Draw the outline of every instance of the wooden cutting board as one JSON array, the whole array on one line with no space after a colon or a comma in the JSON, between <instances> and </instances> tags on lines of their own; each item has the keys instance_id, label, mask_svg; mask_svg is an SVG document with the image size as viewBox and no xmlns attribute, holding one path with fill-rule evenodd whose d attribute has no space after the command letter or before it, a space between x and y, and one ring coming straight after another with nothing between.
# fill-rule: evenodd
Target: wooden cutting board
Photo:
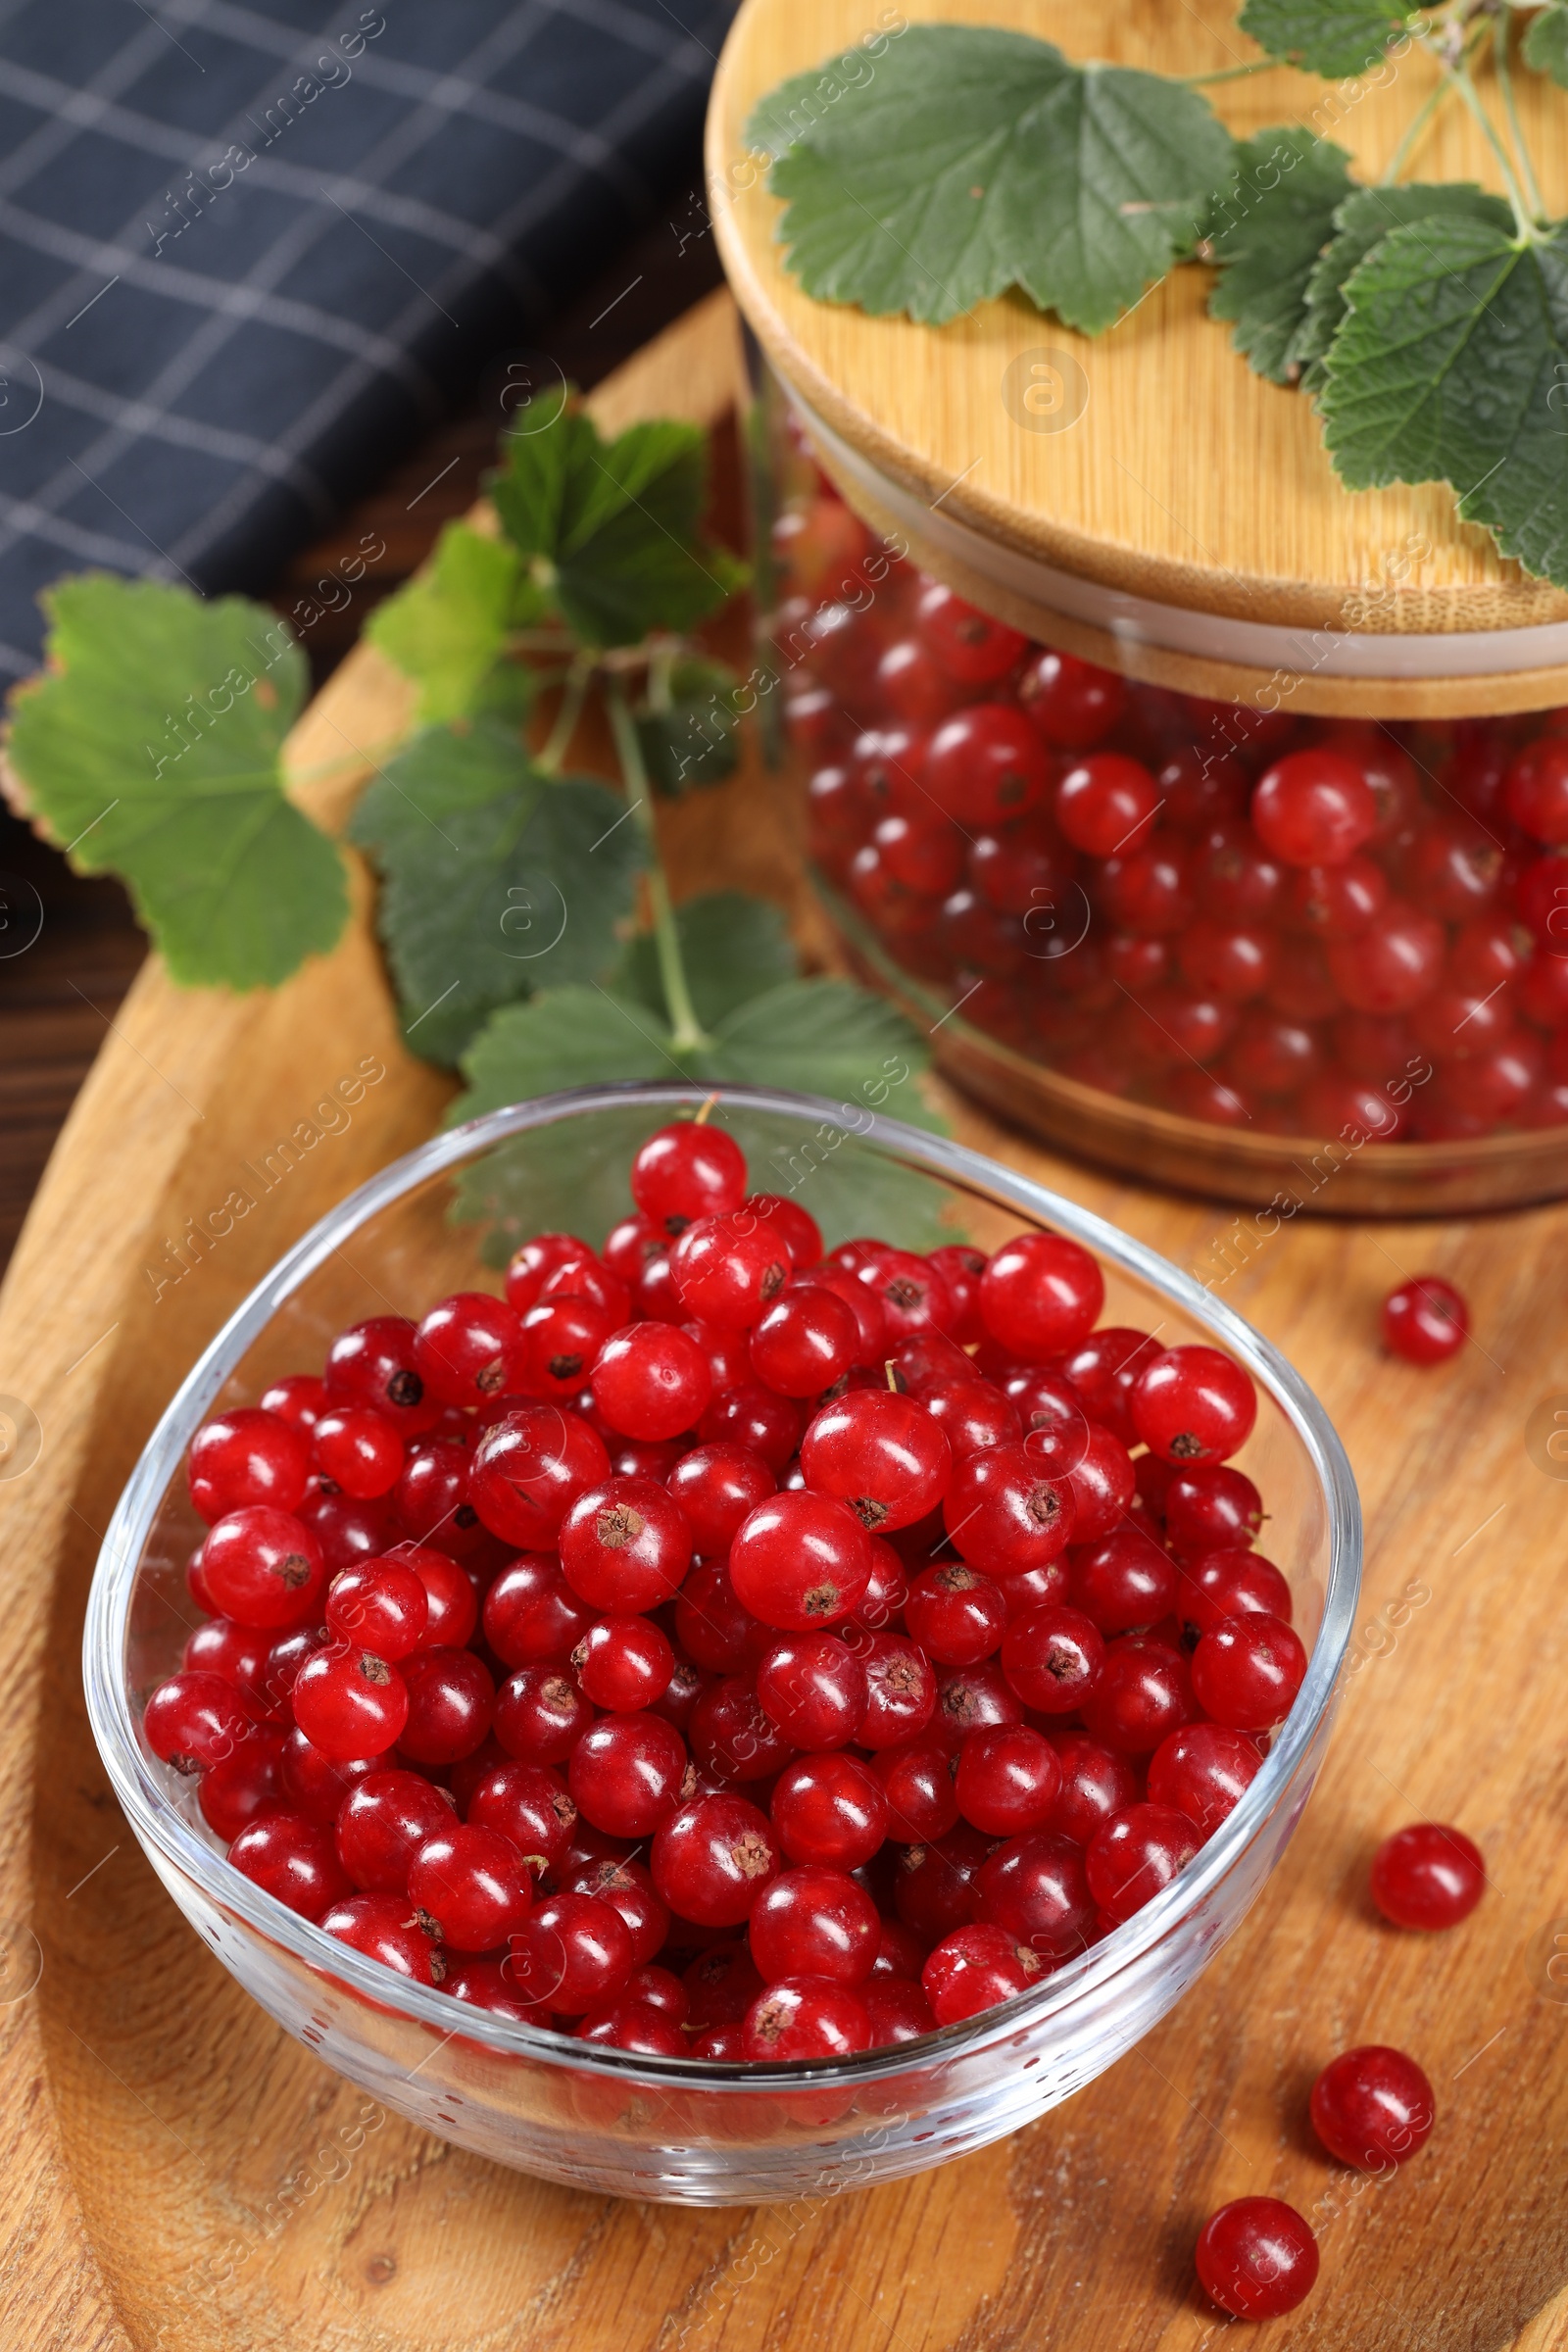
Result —
<instances>
[{"instance_id":1,"label":"wooden cutting board","mask_svg":"<svg viewBox=\"0 0 1568 2352\"><path fill-rule=\"evenodd\" d=\"M828 2343L855 2352L1200 2352L1222 2327L1193 2285L1191 2244L1208 2210L1239 2193L1280 2193L1316 2221L1324 2259L1319 2289L1268 2341L1322 2352L1543 2352L1568 2336L1568 2009L1547 1963L1568 1945L1568 1618L1561 1598L1568 1490L1544 1446L1556 1397L1568 1415L1568 1344L1561 1309L1568 1209L1425 1227L1297 1222L1267 1236L1235 1212L1116 1183L1037 1151L949 1099L961 1137L1085 1200L1220 1286L1314 1382L1347 1439L1368 1511L1364 1626L1327 1770L1284 1865L1246 1924L1173 2016L1108 2075L1031 2130L934 2175L831 2201L698 2213L593 2198L504 2172L429 2138L335 2079L245 1998L166 1900L119 1814L87 1736L76 1657L98 1534L148 1429L199 1348L282 1247L368 1173L431 1132L449 1089L401 1051L362 897L349 936L273 997L180 996L152 959L122 1009L54 1154L0 1300L0 1534L9 1618L0 1673L0 2341L8 2346L267 2352L788 2352ZM1367 2038L1410 2049L1435 2082L1439 2125L1425 2152L1385 2185L1326 2163L1305 2127L1306 2088L1329 2055ZM666 841L681 889L738 880L779 895L816 948L781 786L755 774L666 813ZM1365 1897L1368 1854L1388 1830L1421 1815L1458 1822L1483 1844L1494 1883L1472 1922L1445 1938L1404 1936L1377 1923ZM408 715L400 680L362 648L302 718L289 751L302 801L335 818ZM714 297L606 386L594 405L608 424L662 411L716 419L735 392L734 318ZM258 1210L175 1283L172 1244L364 1056L385 1063L346 1131L321 1140ZM1403 1273L1440 1269L1470 1297L1477 1342L1439 1373L1396 1368L1376 1348L1377 1301Z\"/></svg>"}]
</instances>

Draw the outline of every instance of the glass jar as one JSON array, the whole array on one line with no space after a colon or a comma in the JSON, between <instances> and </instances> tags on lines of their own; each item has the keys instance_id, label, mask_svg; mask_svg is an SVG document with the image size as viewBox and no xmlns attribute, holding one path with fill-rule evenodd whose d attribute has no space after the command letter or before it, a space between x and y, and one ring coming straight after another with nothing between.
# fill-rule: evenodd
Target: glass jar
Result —
<instances>
[{"instance_id":1,"label":"glass jar","mask_svg":"<svg viewBox=\"0 0 1568 2352\"><path fill-rule=\"evenodd\" d=\"M1372 719L1210 699L1124 675L1013 626L943 576L913 560L906 533L861 519L845 450L758 361L763 646L772 687L771 747L800 782L812 882L854 965L929 1030L940 1064L964 1087L1048 1139L1123 1167L1250 1200L1283 1194L1335 1213L1465 1208L1552 1196L1568 1182L1568 707L1496 716Z\"/></svg>"},{"instance_id":2,"label":"glass jar","mask_svg":"<svg viewBox=\"0 0 1568 2352\"><path fill-rule=\"evenodd\" d=\"M766 162L748 141L758 101L793 74L805 116L865 82L894 32L871 36L842 0L742 0L715 80L707 137L710 218L755 360L752 430L764 742L798 783L815 884L852 964L907 1007L953 1079L1050 1142L1142 1176L1240 1200L1344 1213L1454 1213L1568 1192L1568 594L1505 562L1442 484L1348 492L1334 473L1311 399L1254 374L1207 311L1201 272L1178 269L1102 336L1079 336L1012 292L937 325L809 298L789 270ZM1026 27L1077 56L1089 41L1119 64L1187 75L1222 50L1233 8L1104 9L1090 27L1066 0L1038 0ZM1411 94L1370 79L1333 121L1359 179L1376 181L1403 135ZM1299 115L1308 84L1285 68L1227 83L1221 111L1237 136ZM1464 109L1448 109L1422 163L1434 177L1496 183L1496 164Z\"/></svg>"}]
</instances>

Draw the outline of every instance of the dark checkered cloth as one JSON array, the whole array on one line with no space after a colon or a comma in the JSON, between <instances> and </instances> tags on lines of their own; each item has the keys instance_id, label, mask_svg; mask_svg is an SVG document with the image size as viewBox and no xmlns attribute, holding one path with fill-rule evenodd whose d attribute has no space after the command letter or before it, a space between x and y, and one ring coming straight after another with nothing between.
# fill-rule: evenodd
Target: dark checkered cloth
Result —
<instances>
[{"instance_id":1,"label":"dark checkered cloth","mask_svg":"<svg viewBox=\"0 0 1568 2352\"><path fill-rule=\"evenodd\" d=\"M41 632L35 592L63 572L96 565L217 589L257 588L433 418L500 346L524 347L541 320L695 175L705 92L733 0L0 0L0 678L35 668Z\"/></svg>"}]
</instances>

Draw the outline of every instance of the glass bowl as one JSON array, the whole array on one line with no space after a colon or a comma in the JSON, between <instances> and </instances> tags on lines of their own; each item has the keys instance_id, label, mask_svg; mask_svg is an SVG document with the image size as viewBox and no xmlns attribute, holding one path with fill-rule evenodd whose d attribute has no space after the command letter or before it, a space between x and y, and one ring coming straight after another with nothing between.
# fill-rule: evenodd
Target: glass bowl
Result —
<instances>
[{"instance_id":1,"label":"glass bowl","mask_svg":"<svg viewBox=\"0 0 1568 2352\"><path fill-rule=\"evenodd\" d=\"M1127 1924L1014 2000L911 2043L808 2068L630 2056L497 2018L393 1976L275 1902L230 1865L195 1807L195 1785L155 1759L139 1732L145 1696L177 1663L191 1604L182 1566L201 1530L186 1496L182 1464L193 1432L218 1405L252 1401L281 1372L318 1365L334 1331L373 1311L418 1313L458 1285L494 1288L520 1227L571 1220L594 1244L629 1203L620 1175L640 1138L700 1099L700 1089L660 1086L580 1090L513 1106L437 1137L351 1195L284 1255L207 1348L164 1415L119 1502L97 1565L83 1640L91 1726L129 1824L161 1880L197 1932L268 2013L337 2071L434 2133L509 2166L595 2191L704 2206L830 2193L933 2167L1030 2123L1114 2063L1171 2008L1242 1918L1283 1851L1322 1762L1358 1592L1361 1541L1358 1501L1346 1454L1322 1408L1288 1363L1240 1318L1153 1251L1068 1200L990 1160L862 1106L744 1089L726 1090L714 1115L745 1144L758 1185L799 1192L833 1243L866 1224L867 1186L877 1187L876 1222L892 1239L931 1247L940 1227L988 1249L1019 1228L1052 1227L1087 1247L1103 1266L1108 1321L1158 1329L1165 1342L1211 1338L1245 1364L1261 1391L1257 1425L1240 1458L1269 1499L1272 1553L1289 1576L1310 1665L1298 1700L1241 1804L1179 1878ZM886 1076L864 1090L885 1101Z\"/></svg>"}]
</instances>

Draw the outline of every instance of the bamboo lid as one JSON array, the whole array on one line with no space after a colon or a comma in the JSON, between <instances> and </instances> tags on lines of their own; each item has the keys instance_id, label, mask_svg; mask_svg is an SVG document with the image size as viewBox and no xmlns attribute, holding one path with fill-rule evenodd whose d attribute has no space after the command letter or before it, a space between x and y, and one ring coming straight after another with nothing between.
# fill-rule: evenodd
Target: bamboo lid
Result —
<instances>
[{"instance_id":1,"label":"bamboo lid","mask_svg":"<svg viewBox=\"0 0 1568 2352\"><path fill-rule=\"evenodd\" d=\"M1445 484L1349 493L1334 474L1309 399L1258 377L1204 310L1211 271L1180 267L1105 335L1083 337L1010 294L937 328L810 300L784 268L774 234L782 209L741 134L753 103L786 75L815 67L877 28L862 0L744 0L719 65L707 133L710 205L722 257L740 305L846 497L879 528L903 531L917 562L1017 627L1132 673L1201 694L1265 702L1285 691L1294 710L1435 716L1543 708L1568 701L1568 596L1499 556L1486 530L1456 519L1454 495ZM1070 0L908 0L911 19L991 24L1043 36L1066 52L1179 74L1219 72L1259 54L1236 25L1236 0L1115 0L1090 17ZM1377 179L1439 70L1413 49L1382 86L1324 83L1283 68L1211 89L1215 109L1239 136L1280 122L1308 122L1349 151L1357 178ZM1471 116L1453 101L1439 110L1403 176L1501 184L1494 161ZM1518 97L1552 215L1568 211L1568 97L1534 74L1519 74ZM1020 398L1034 382L1053 430L1019 421Z\"/></svg>"}]
</instances>

